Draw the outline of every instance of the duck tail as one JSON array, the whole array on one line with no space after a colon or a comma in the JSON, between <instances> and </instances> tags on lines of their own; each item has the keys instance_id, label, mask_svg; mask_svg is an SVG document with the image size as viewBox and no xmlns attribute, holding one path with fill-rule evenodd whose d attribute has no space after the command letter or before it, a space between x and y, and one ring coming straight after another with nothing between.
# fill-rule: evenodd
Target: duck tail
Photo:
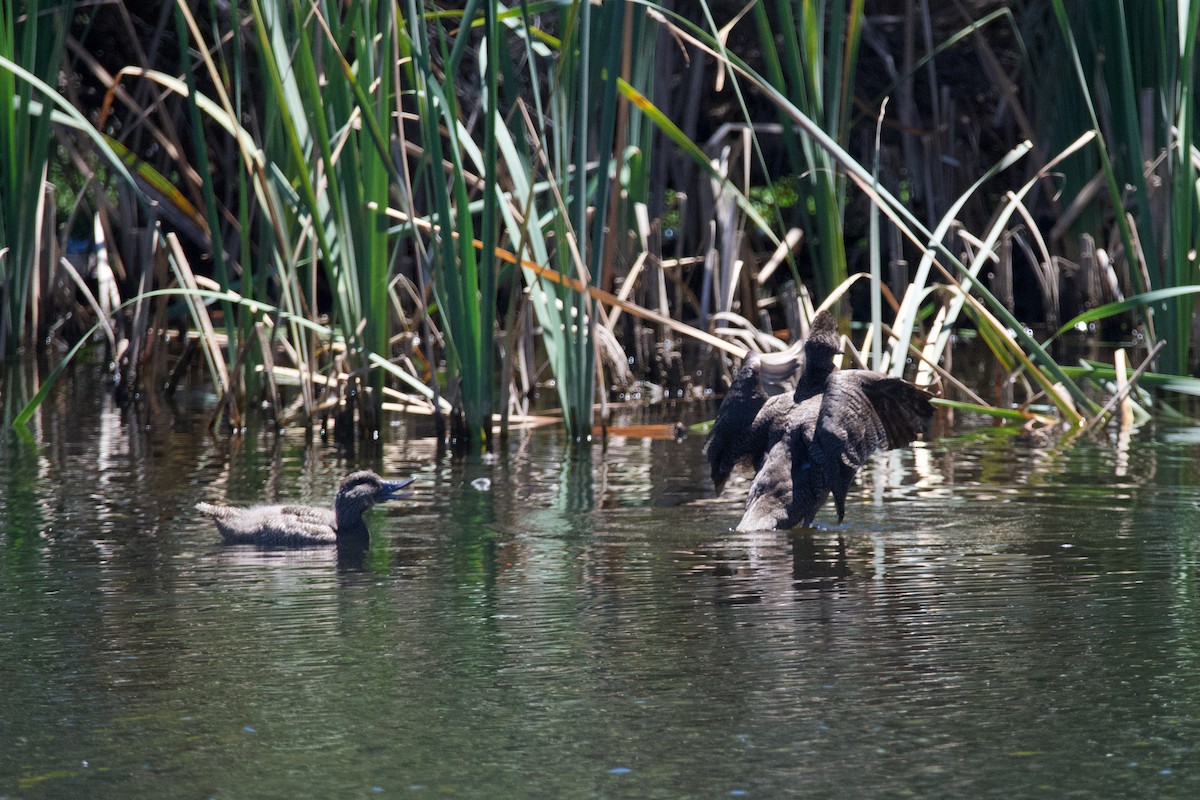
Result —
<instances>
[{"instance_id":1,"label":"duck tail","mask_svg":"<svg viewBox=\"0 0 1200 800\"><path fill-rule=\"evenodd\" d=\"M196 510L205 515L215 519L220 519L228 516L230 506L212 504L205 502L198 502L195 506Z\"/></svg>"}]
</instances>

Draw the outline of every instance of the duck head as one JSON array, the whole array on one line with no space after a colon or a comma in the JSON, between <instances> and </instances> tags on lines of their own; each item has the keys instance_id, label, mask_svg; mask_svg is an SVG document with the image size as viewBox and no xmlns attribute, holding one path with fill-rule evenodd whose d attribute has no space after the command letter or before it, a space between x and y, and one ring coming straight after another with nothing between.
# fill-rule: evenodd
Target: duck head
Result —
<instances>
[{"instance_id":1,"label":"duck head","mask_svg":"<svg viewBox=\"0 0 1200 800\"><path fill-rule=\"evenodd\" d=\"M836 320L828 310L819 312L814 318L809 333L804 343L804 381L823 385L825 380L834 369L834 359L840 350L841 341L837 329Z\"/></svg>"},{"instance_id":2,"label":"duck head","mask_svg":"<svg viewBox=\"0 0 1200 800\"><path fill-rule=\"evenodd\" d=\"M335 512L337 516L339 529L349 525L361 524L361 515L377 503L409 496L403 489L412 484L415 479L385 480L372 471L365 470L352 473L343 480L335 498Z\"/></svg>"}]
</instances>

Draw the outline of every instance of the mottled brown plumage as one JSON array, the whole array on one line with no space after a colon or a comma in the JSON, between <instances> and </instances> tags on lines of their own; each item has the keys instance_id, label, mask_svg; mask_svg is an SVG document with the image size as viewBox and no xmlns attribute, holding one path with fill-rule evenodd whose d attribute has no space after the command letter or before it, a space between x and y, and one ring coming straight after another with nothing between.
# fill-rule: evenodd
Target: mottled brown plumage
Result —
<instances>
[{"instance_id":1,"label":"mottled brown plumage","mask_svg":"<svg viewBox=\"0 0 1200 800\"><path fill-rule=\"evenodd\" d=\"M413 478L394 481L384 480L371 471L359 471L347 476L342 482L335 498L333 510L301 505L264 505L241 508L222 504L198 503L195 508L212 518L226 543L242 543L270 547L302 547L366 543L370 535L361 515L376 503L407 496L400 491L413 483Z\"/></svg>"}]
</instances>

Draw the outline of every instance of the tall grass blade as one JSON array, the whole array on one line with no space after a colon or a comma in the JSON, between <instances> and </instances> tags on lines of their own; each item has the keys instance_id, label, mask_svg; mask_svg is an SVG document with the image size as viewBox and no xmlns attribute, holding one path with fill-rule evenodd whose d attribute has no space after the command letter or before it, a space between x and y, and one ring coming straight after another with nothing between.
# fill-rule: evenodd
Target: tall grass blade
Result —
<instances>
[{"instance_id":1,"label":"tall grass blade","mask_svg":"<svg viewBox=\"0 0 1200 800\"><path fill-rule=\"evenodd\" d=\"M727 64L762 92L774 103L819 146L828 152L835 162L858 187L872 198L907 237L923 248L934 250L947 267L939 265L948 281L955 281L948 269L969 279L972 272L919 221L905 205L883 187L876 187L872 176L808 116L736 56L727 54ZM988 289L974 282L971 289L981 297L979 311L985 309L997 319L997 324L1014 331L1021 350L1017 353L1038 376L1045 371L1045 386L1062 385L1072 401L1090 411L1095 405ZM715 57L719 54L705 34L689 22L676 16L672 25L674 32ZM1078 420L1080 415L1055 393L1061 412L1069 419ZM1085 136L1079 143L1088 141ZM964 295L969 302L974 299Z\"/></svg>"},{"instance_id":2,"label":"tall grass blade","mask_svg":"<svg viewBox=\"0 0 1200 800\"><path fill-rule=\"evenodd\" d=\"M29 308L30 297L35 296L42 225L43 182L51 144L51 121L49 113L39 113L42 102L56 99L57 93L47 84L56 78L61 65L65 34L73 5L69 1L50 9L42 9L39 3L20 4L7 2L0 4L0 354L11 357L35 333L25 328L35 310Z\"/></svg>"},{"instance_id":3,"label":"tall grass blade","mask_svg":"<svg viewBox=\"0 0 1200 800\"><path fill-rule=\"evenodd\" d=\"M1104 142L1096 151L1119 235L1128 260L1140 252L1148 256L1147 273L1130 269L1136 291L1144 292L1196 283L1195 258L1200 201L1196 189L1197 171L1189 153L1196 140L1195 47L1200 30L1200 3L1190 0L1161 4L1128 4L1121 0L1107 0L1074 10L1062 0L1052 0L1052 6L1076 79L1088 125ZM1174 297L1154 311L1152 329L1167 340L1161 359L1165 369L1182 374L1188 371L1192 313L1195 303L1190 293ZM1162 188L1152 192L1144 167L1157 159L1157 152L1143 152L1143 141L1165 154ZM1142 92L1151 92L1150 117L1143 115ZM1137 230L1122 210L1128 201ZM1155 198L1158 191L1167 193L1163 200Z\"/></svg>"}]
</instances>

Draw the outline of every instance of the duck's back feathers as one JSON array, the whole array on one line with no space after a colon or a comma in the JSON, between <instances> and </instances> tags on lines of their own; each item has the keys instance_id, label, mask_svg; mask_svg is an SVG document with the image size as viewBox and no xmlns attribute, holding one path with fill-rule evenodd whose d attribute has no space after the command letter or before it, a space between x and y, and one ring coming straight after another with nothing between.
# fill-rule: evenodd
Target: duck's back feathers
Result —
<instances>
[{"instance_id":1,"label":"duck's back feathers","mask_svg":"<svg viewBox=\"0 0 1200 800\"><path fill-rule=\"evenodd\" d=\"M810 451L822 400L819 395L798 404L791 405L775 424L773 439L762 460L749 492L743 517L737 526L737 530L779 530L810 523L829 493L828 487L814 467Z\"/></svg>"},{"instance_id":2,"label":"duck's back feathers","mask_svg":"<svg viewBox=\"0 0 1200 800\"><path fill-rule=\"evenodd\" d=\"M328 509L302 505L285 505L278 508L278 514L297 519L305 523L325 526L336 527L336 513Z\"/></svg>"},{"instance_id":3,"label":"duck's back feathers","mask_svg":"<svg viewBox=\"0 0 1200 800\"><path fill-rule=\"evenodd\" d=\"M195 508L213 519L225 542L232 544L254 544L266 547L293 547L334 544L337 540L336 519L332 511L315 507L294 505L264 505L242 508L201 502Z\"/></svg>"}]
</instances>

